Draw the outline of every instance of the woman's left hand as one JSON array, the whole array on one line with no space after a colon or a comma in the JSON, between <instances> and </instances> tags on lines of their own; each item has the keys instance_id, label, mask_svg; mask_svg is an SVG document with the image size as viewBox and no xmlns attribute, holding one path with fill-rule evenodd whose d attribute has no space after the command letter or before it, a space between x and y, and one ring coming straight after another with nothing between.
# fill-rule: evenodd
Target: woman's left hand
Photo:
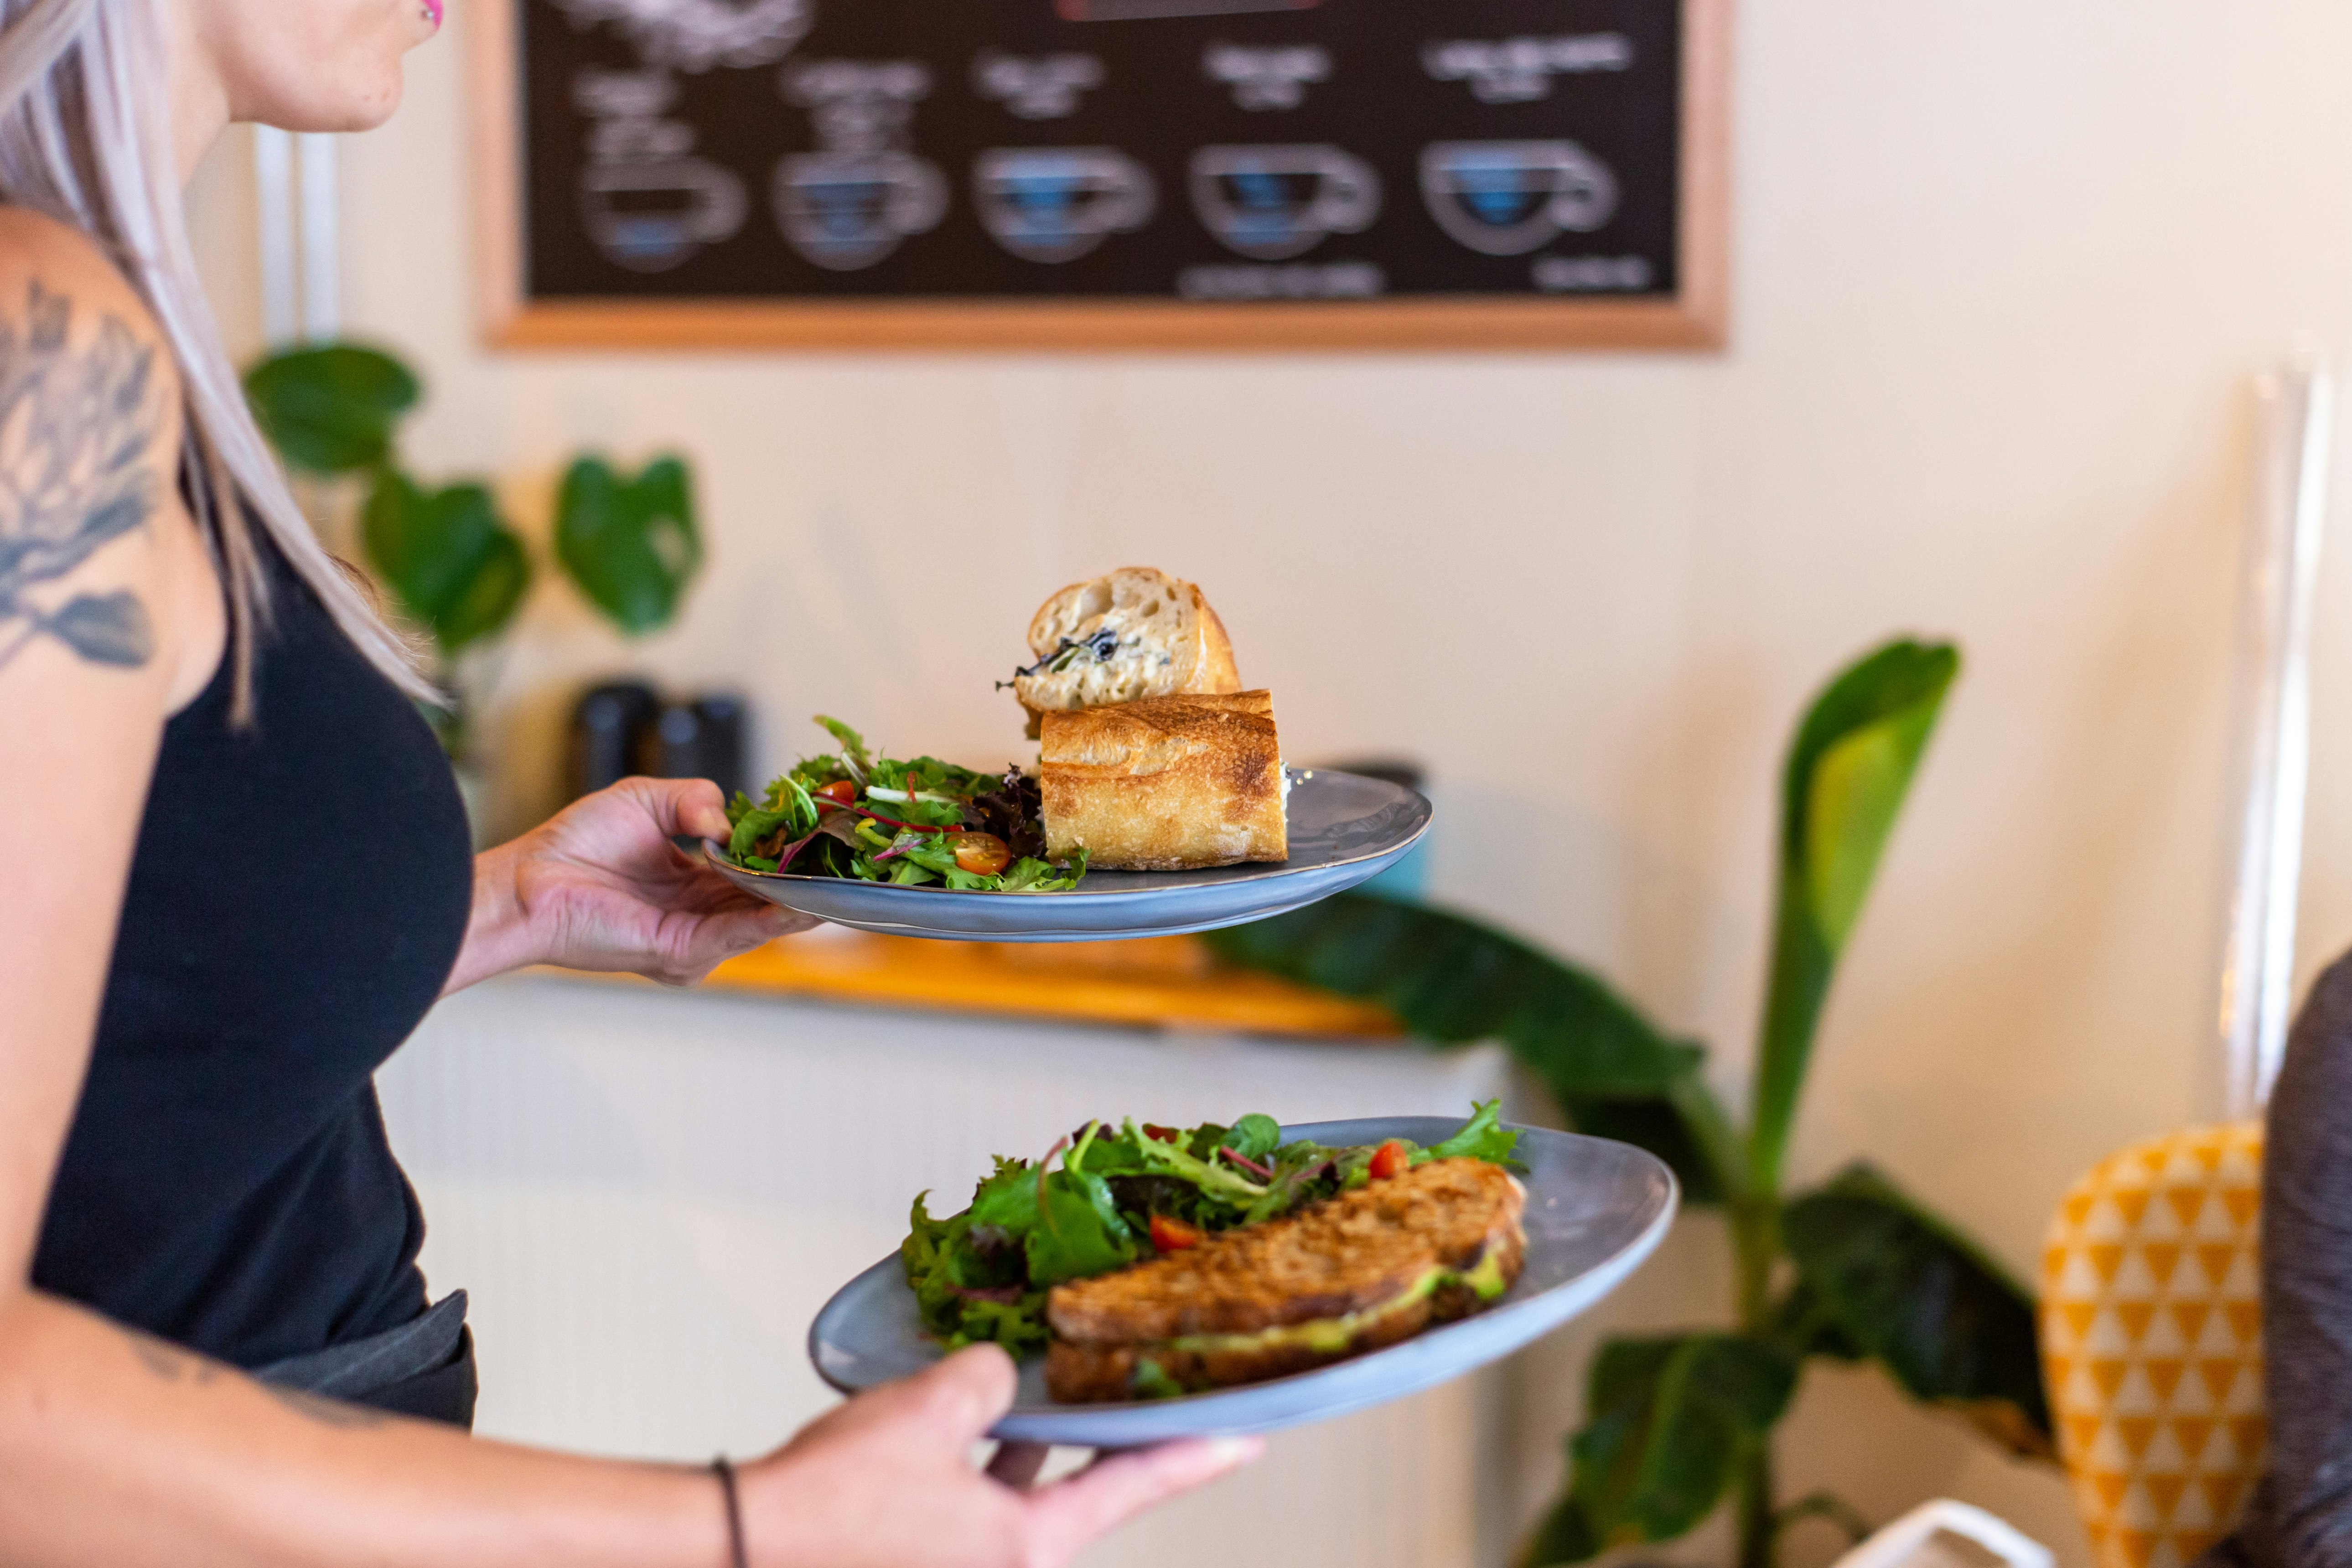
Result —
<instances>
[{"instance_id":1,"label":"woman's left hand","mask_svg":"<svg viewBox=\"0 0 2352 1568\"><path fill-rule=\"evenodd\" d=\"M692 984L719 963L775 938L819 923L748 894L670 841L675 834L724 839L730 832L719 791L710 781L631 778L579 800L531 833L477 857L474 905L465 942L444 995L499 973L538 963L583 970L634 972L672 986Z\"/></svg>"}]
</instances>

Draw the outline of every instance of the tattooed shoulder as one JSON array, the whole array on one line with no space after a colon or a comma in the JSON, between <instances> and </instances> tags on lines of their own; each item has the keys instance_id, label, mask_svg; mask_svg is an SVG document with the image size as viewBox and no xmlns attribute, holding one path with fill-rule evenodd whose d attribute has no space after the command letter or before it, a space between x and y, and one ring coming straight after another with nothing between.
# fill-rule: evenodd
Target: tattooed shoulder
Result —
<instances>
[{"instance_id":1,"label":"tattooed shoulder","mask_svg":"<svg viewBox=\"0 0 2352 1568\"><path fill-rule=\"evenodd\" d=\"M163 480L153 445L168 412L154 345L142 341L118 314L100 310L95 335L73 342L74 301L35 279L18 314L0 306L0 669L37 640L52 639L92 665L143 667L153 656L155 637L146 607L133 592L76 592L61 582L106 544L144 527L157 510Z\"/></svg>"}]
</instances>

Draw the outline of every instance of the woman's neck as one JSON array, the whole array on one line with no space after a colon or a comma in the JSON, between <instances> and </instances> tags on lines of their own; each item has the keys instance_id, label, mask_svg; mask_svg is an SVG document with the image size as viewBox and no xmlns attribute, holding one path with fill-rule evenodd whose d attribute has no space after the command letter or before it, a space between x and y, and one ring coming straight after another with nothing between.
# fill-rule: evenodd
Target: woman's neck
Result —
<instances>
[{"instance_id":1,"label":"woman's neck","mask_svg":"<svg viewBox=\"0 0 2352 1568\"><path fill-rule=\"evenodd\" d=\"M166 5L174 152L179 179L184 186L231 119L228 94L207 41L200 36L187 4Z\"/></svg>"}]
</instances>

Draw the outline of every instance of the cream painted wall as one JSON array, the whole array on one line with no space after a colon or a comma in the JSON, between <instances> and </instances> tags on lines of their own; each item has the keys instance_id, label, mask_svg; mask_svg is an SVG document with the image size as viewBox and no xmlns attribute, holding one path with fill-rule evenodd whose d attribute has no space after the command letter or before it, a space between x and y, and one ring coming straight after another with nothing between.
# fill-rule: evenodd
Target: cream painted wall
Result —
<instances>
[{"instance_id":1,"label":"cream painted wall","mask_svg":"<svg viewBox=\"0 0 2352 1568\"><path fill-rule=\"evenodd\" d=\"M2325 0L2223 9L2174 0L1929 7L1823 0L1744 8L1738 47L1734 344L1713 356L1026 358L484 354L473 334L461 37L416 56L402 117L345 150L347 305L352 326L413 354L432 383L411 454L429 472L495 472L534 525L559 462L583 443L634 459L673 445L696 458L713 562L679 629L628 648L550 585L515 638L496 707L503 814L519 823L546 802L562 707L579 680L625 666L751 692L772 762L807 740L799 718L824 708L891 740L986 763L1017 747L1010 699L993 694L1030 605L1059 583L1126 561L1153 562L1205 583L1234 631L1246 677L1275 689L1293 755L1406 750L1432 760L1443 816L1434 891L1599 964L1670 1024L1716 1041L1727 1084L1744 1062L1761 970L1772 771L1791 717L1833 663L1890 631L1957 636L1969 661L1833 1000L1796 1163L1810 1176L1863 1153L1975 1227L2023 1272L2063 1183L2109 1146L2212 1110L2210 1017L2223 873L2221 785L2239 530L2249 467L2248 379L2303 331L2352 348L2352 11ZM2083 1554L2055 1481L2001 1463L1856 1373L1815 1380L1786 1450L1792 1485L1833 1480L1881 1517L1938 1489L1978 1499ZM2339 531L2322 588L2318 720L2302 974L2352 939L2352 548ZM1613 1313L1649 1323L1705 1314L1724 1292L1702 1222ZM250 285L234 240L242 180L225 162L198 191L226 293ZM1566 1404L1538 1392L1528 1409L1527 1489L1550 1485ZM1577 1342L1532 1369L1570 1388Z\"/></svg>"}]
</instances>

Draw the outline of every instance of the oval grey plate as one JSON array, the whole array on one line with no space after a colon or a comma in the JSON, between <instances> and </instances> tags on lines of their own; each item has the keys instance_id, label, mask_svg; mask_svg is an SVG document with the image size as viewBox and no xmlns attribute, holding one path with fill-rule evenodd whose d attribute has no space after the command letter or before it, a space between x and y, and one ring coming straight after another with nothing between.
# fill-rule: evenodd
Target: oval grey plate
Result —
<instances>
[{"instance_id":1,"label":"oval grey plate","mask_svg":"<svg viewBox=\"0 0 2352 1568\"><path fill-rule=\"evenodd\" d=\"M1090 1447L1126 1447L1192 1436L1257 1433L1322 1420L1420 1392L1510 1353L1577 1316L1621 1283L1656 1247L1679 1202L1675 1180L1663 1162L1631 1145L1580 1135L1522 1127L1517 1155L1527 1166L1526 1262L1519 1279L1496 1306L1378 1352L1276 1380L1179 1398L1109 1405L1061 1405L1045 1393L1042 1355L1024 1360L1013 1407L991 1431L999 1439ZM852 1279L823 1308L811 1327L807 1348L821 1378L848 1394L922 1370L943 1353L920 1330L917 1304L895 1254ZM1459 1118L1399 1117L1286 1126L1285 1136L1344 1146L1401 1137L1424 1143L1439 1142L1460 1128Z\"/></svg>"},{"instance_id":2,"label":"oval grey plate","mask_svg":"<svg viewBox=\"0 0 2352 1568\"><path fill-rule=\"evenodd\" d=\"M1419 793L1382 781L1331 770L1292 771L1287 807L1289 860L1171 872L1104 871L1090 873L1075 891L1049 894L991 894L866 882L847 879L749 871L727 863L719 846L706 840L705 856L733 882L782 906L840 924L879 933L964 941L1064 942L1180 934L1250 921L1295 910L1361 882L1400 860L1428 828L1433 809Z\"/></svg>"}]
</instances>

